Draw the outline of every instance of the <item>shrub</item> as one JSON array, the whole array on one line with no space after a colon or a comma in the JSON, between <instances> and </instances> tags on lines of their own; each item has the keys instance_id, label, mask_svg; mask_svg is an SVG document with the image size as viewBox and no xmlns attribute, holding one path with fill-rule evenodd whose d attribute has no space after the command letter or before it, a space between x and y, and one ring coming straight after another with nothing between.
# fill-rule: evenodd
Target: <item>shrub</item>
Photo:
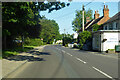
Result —
<instances>
[{"instance_id":1,"label":"shrub","mask_svg":"<svg viewBox=\"0 0 120 80\"><path fill-rule=\"evenodd\" d=\"M38 46L43 45L43 41L40 40L42 39L36 39L38 38L34 39L28 39L30 38L26 39L25 44L25 45L30 46Z\"/></svg>"},{"instance_id":2,"label":"shrub","mask_svg":"<svg viewBox=\"0 0 120 80\"><path fill-rule=\"evenodd\" d=\"M87 40L90 40L92 36L91 32L87 31L83 31L85 32L81 32L79 35L79 44L80 44L79 48L82 49L83 45L85 44Z\"/></svg>"},{"instance_id":3,"label":"shrub","mask_svg":"<svg viewBox=\"0 0 120 80\"><path fill-rule=\"evenodd\" d=\"M65 47L68 47L68 44L65 44Z\"/></svg>"}]
</instances>

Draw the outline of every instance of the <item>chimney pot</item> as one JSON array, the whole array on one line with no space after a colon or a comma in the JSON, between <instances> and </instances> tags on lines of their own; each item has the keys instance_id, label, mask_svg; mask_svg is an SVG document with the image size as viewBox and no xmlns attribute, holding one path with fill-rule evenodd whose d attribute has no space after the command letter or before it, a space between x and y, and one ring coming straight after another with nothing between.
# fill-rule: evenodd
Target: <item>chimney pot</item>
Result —
<instances>
[{"instance_id":1,"label":"chimney pot","mask_svg":"<svg viewBox=\"0 0 120 80\"><path fill-rule=\"evenodd\" d=\"M103 9L103 15L104 15L104 17L109 17L109 9L108 9L108 5L106 5L106 8ZM105 6L105 5L104 5Z\"/></svg>"},{"instance_id":2,"label":"chimney pot","mask_svg":"<svg viewBox=\"0 0 120 80\"><path fill-rule=\"evenodd\" d=\"M104 4L104 8L105 10L105 6Z\"/></svg>"},{"instance_id":3,"label":"chimney pot","mask_svg":"<svg viewBox=\"0 0 120 80\"><path fill-rule=\"evenodd\" d=\"M108 9L108 5L106 5L107 10Z\"/></svg>"},{"instance_id":4,"label":"chimney pot","mask_svg":"<svg viewBox=\"0 0 120 80\"><path fill-rule=\"evenodd\" d=\"M96 11L95 9L94 19L95 19L99 18L99 14L98 10Z\"/></svg>"}]
</instances>

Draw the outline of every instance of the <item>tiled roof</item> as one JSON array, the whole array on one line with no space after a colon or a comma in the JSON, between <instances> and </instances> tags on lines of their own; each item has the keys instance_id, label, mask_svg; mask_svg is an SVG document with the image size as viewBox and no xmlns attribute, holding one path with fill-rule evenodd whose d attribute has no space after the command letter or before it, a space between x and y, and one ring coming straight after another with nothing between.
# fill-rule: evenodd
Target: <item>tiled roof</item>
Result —
<instances>
[{"instance_id":1,"label":"tiled roof","mask_svg":"<svg viewBox=\"0 0 120 80\"><path fill-rule=\"evenodd\" d=\"M99 18L94 20L91 24L90 26L89 24L89 27L85 29L91 29L93 27L91 26L99 22L104 16L101 17L99 17Z\"/></svg>"},{"instance_id":2,"label":"tiled roof","mask_svg":"<svg viewBox=\"0 0 120 80\"><path fill-rule=\"evenodd\" d=\"M104 24L112 22L112 21L120 19L120 12L117 13L117 14L112 17L107 21L104 23Z\"/></svg>"},{"instance_id":3,"label":"tiled roof","mask_svg":"<svg viewBox=\"0 0 120 80\"><path fill-rule=\"evenodd\" d=\"M85 25L85 30L90 29L93 27L91 26L99 22L104 16L101 16L103 17L99 17L98 19L93 19L87 23ZM79 31L79 32L82 31L82 27Z\"/></svg>"}]
</instances>

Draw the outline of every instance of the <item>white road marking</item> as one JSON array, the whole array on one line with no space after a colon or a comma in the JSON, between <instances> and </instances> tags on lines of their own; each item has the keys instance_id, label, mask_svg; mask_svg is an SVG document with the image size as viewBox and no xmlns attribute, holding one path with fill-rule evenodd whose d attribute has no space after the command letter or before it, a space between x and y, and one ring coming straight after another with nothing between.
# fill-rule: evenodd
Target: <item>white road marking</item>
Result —
<instances>
[{"instance_id":1,"label":"white road marking","mask_svg":"<svg viewBox=\"0 0 120 80\"><path fill-rule=\"evenodd\" d=\"M102 71L94 67L91 67L94 69L107 77L113 80L116 80L114 79L110 76Z\"/></svg>"},{"instance_id":2,"label":"white road marking","mask_svg":"<svg viewBox=\"0 0 120 80\"><path fill-rule=\"evenodd\" d=\"M59 50L61 49L57 48L55 49Z\"/></svg>"},{"instance_id":3,"label":"white road marking","mask_svg":"<svg viewBox=\"0 0 120 80\"><path fill-rule=\"evenodd\" d=\"M61 51L65 53L65 51L63 50Z\"/></svg>"},{"instance_id":4,"label":"white road marking","mask_svg":"<svg viewBox=\"0 0 120 80\"><path fill-rule=\"evenodd\" d=\"M71 56L74 56L70 54L71 53L65 53Z\"/></svg>"},{"instance_id":5,"label":"white road marking","mask_svg":"<svg viewBox=\"0 0 120 80\"><path fill-rule=\"evenodd\" d=\"M80 61L85 64L88 63L76 57L76 59Z\"/></svg>"}]
</instances>

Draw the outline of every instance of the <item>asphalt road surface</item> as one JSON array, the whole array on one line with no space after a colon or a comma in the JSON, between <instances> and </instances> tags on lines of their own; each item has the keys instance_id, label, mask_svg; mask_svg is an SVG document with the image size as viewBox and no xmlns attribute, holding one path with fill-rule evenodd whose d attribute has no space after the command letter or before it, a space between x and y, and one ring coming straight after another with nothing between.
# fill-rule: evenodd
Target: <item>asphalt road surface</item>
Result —
<instances>
[{"instance_id":1,"label":"asphalt road surface","mask_svg":"<svg viewBox=\"0 0 120 80\"><path fill-rule=\"evenodd\" d=\"M6 77L9 78L104 78L108 79L107 78L111 80L116 80L113 78L118 78L118 59L116 58L102 56L89 53L85 51L80 51L67 48L65 48L60 45L51 45L44 47L43 51L38 53L37 51L36 53L37 57L38 57L43 59L40 61L30 61L25 64L20 68L8 76ZM34 53L35 55L35 52Z\"/></svg>"}]
</instances>

